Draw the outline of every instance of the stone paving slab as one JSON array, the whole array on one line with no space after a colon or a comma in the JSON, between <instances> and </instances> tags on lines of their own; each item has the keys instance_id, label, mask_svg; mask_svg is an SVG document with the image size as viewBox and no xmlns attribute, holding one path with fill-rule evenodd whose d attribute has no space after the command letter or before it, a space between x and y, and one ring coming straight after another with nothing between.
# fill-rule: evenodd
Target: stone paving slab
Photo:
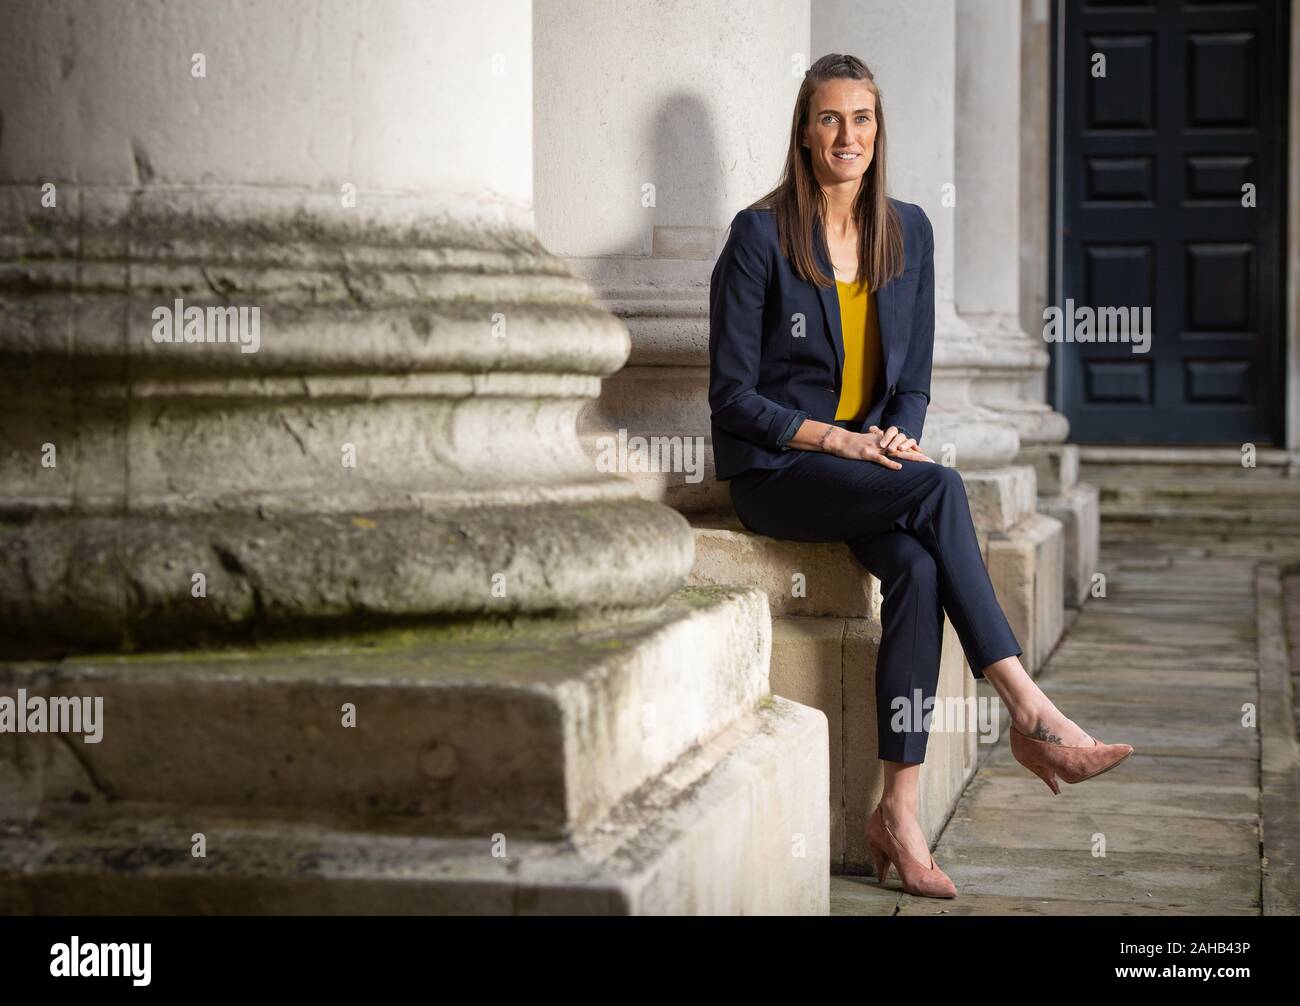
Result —
<instances>
[{"instance_id":1,"label":"stone paving slab","mask_svg":"<svg viewBox=\"0 0 1300 1006\"><path fill-rule=\"evenodd\" d=\"M874 878L851 875L840 875L831 877L830 892L830 911L832 915L855 916L891 916L897 914L900 900L907 897L898 886L897 877L891 873L892 885L880 886Z\"/></svg>"},{"instance_id":2,"label":"stone paving slab","mask_svg":"<svg viewBox=\"0 0 1300 1006\"><path fill-rule=\"evenodd\" d=\"M1154 605L1165 602L1171 605L1186 602L1227 609L1235 604L1240 610L1250 603L1251 594L1249 585L1241 582L1227 581L1221 583L1218 576L1207 576L1195 582L1177 581L1188 576L1186 568L1163 572L1146 577L1124 571L1108 576L1105 596L1094 598L1106 606L1115 601L1127 601L1140 604L1148 601ZM1108 574L1109 570L1103 560L1099 564L1098 571ZM1112 582L1122 573L1122 580L1118 583Z\"/></svg>"},{"instance_id":3,"label":"stone paving slab","mask_svg":"<svg viewBox=\"0 0 1300 1006\"><path fill-rule=\"evenodd\" d=\"M1100 776L1072 786L1063 783L1060 796L1055 795L1036 777L1028 775L1026 781L990 775L986 777L981 772L963 795L964 812L973 815L986 810L1013 810L1023 814L1053 813L1067 800L1085 807L1091 812L1119 815L1133 814L1181 818L1203 818L1253 820L1258 818L1258 788L1245 786L1234 788L1183 783L1178 784L1158 783L1110 782ZM936 861L942 865L941 857L936 852ZM1170 828L1178 826L1178 822L1170 822ZM1085 786L1088 794L1080 793Z\"/></svg>"},{"instance_id":4,"label":"stone paving slab","mask_svg":"<svg viewBox=\"0 0 1300 1006\"><path fill-rule=\"evenodd\" d=\"M1144 627L1151 633L1168 634L1181 630L1195 630L1211 634L1234 634L1247 625L1254 632L1254 603L1221 600L1189 602L1175 598L1144 598L1111 595L1089 601L1098 608L1097 617L1084 620L1065 641L1069 643L1106 634L1108 627Z\"/></svg>"},{"instance_id":5,"label":"stone paving slab","mask_svg":"<svg viewBox=\"0 0 1300 1006\"><path fill-rule=\"evenodd\" d=\"M1197 665L1182 648L1172 645L1162 647L1149 644L1097 643L1084 645L1071 646L1064 656L1074 663L1084 659L1093 660L1101 671L1109 667L1118 670L1151 665L1177 667L1181 666L1189 671L1195 671ZM1256 665L1248 656L1234 657L1231 653L1212 653L1213 666L1217 669L1255 670Z\"/></svg>"},{"instance_id":6,"label":"stone paving slab","mask_svg":"<svg viewBox=\"0 0 1300 1006\"><path fill-rule=\"evenodd\" d=\"M1255 639L1255 628L1244 617L1234 625L1222 626L1189 620L1173 627L1184 631L1173 632L1153 624L1146 633L1140 633L1135 623L1108 620L1091 633L1069 638L1060 648L1065 652L1131 652L1136 658L1148 653L1161 657L1187 657L1190 648L1195 648L1200 656L1216 659L1220 663L1230 666L1255 665L1250 649Z\"/></svg>"},{"instance_id":7,"label":"stone paving slab","mask_svg":"<svg viewBox=\"0 0 1300 1006\"><path fill-rule=\"evenodd\" d=\"M1069 640L1063 648L1064 653L1108 651L1131 648L1138 653L1154 650L1185 656L1188 648L1194 646L1205 651L1207 655L1219 653L1230 663L1250 662L1247 652L1253 647L1256 638L1253 620L1241 618L1235 624L1217 625L1206 619L1185 625L1149 626L1144 630L1136 622L1107 618L1105 623Z\"/></svg>"},{"instance_id":8,"label":"stone paving slab","mask_svg":"<svg viewBox=\"0 0 1300 1006\"><path fill-rule=\"evenodd\" d=\"M959 898L941 902L934 899L918 898L903 894L900 899L897 916L927 916L936 915L971 916L1200 916L1205 914L1203 908L1194 904L1176 906L1153 903L1129 903L1104 901L1031 899L959 893ZM1240 907L1227 906L1216 910L1215 915L1232 915L1251 916L1259 914L1257 909L1248 906Z\"/></svg>"},{"instance_id":9,"label":"stone paving slab","mask_svg":"<svg viewBox=\"0 0 1300 1006\"><path fill-rule=\"evenodd\" d=\"M1238 714L1233 710L1220 718L1196 720L1188 719L1178 720L1162 709L1158 718L1149 715L1144 718L1142 709L1136 706L1105 713L1081 703L1072 702L1066 714L1080 723L1089 734L1107 743L1126 742L1135 748L1132 758L1154 755L1232 757L1252 758L1258 756L1259 738L1253 731L1240 725ZM1023 769L1028 778L1035 778Z\"/></svg>"},{"instance_id":10,"label":"stone paving slab","mask_svg":"<svg viewBox=\"0 0 1300 1006\"><path fill-rule=\"evenodd\" d=\"M1198 749L1210 748L1227 754L1231 751L1250 753L1258 750L1258 736L1255 726L1243 726L1240 704L1226 701L1194 707L1169 703L1155 707L1148 705L1110 701L1072 699L1067 714L1093 736L1106 743L1126 742L1132 744L1135 750L1150 754L1155 752L1139 747L1139 742L1145 740L1165 748L1173 746Z\"/></svg>"},{"instance_id":11,"label":"stone paving slab","mask_svg":"<svg viewBox=\"0 0 1300 1006\"><path fill-rule=\"evenodd\" d=\"M1138 675L1127 672L1140 672L1141 688L1178 688L1185 685L1190 689L1216 688L1223 689L1255 689L1257 675L1254 669L1216 669L1197 666L1195 681L1188 683L1186 672L1180 668L1148 667L1133 665L1126 672L1130 679ZM1077 688L1113 688L1109 680L1098 680L1101 675L1073 667L1064 672L1053 663L1052 689L1070 693Z\"/></svg>"},{"instance_id":12,"label":"stone paving slab","mask_svg":"<svg viewBox=\"0 0 1300 1006\"><path fill-rule=\"evenodd\" d=\"M1015 810L981 808L978 813L968 810L952 817L944 834L944 848L985 849L1032 849L1076 851L1090 849L1100 833L1110 850L1137 853L1169 854L1206 859L1206 850L1213 850L1214 860L1241 864L1259 863L1259 831L1255 821L1206 817L1172 822L1165 816L1153 814L1112 814L1090 808L1076 811L1059 810L1031 816Z\"/></svg>"},{"instance_id":13,"label":"stone paving slab","mask_svg":"<svg viewBox=\"0 0 1300 1006\"><path fill-rule=\"evenodd\" d=\"M1097 600L1098 611L1095 618L1086 620L1078 628L1078 635L1067 637L1065 644L1074 645L1106 638L1110 629L1137 634L1138 630L1145 629L1134 641L1139 643L1147 638L1162 643L1172 642L1185 645L1195 636L1210 642L1221 641L1225 646L1244 632L1252 639L1256 630L1252 611L1248 609L1230 612L1221 605L1192 609L1171 599L1165 602L1158 598L1140 602L1134 601L1126 610L1124 601L1107 598ZM1159 606L1166 602L1171 610L1163 614Z\"/></svg>"},{"instance_id":14,"label":"stone paving slab","mask_svg":"<svg viewBox=\"0 0 1300 1006\"><path fill-rule=\"evenodd\" d=\"M1176 686L1164 681L1148 681L1147 672L1131 671L1131 676L1139 680L1124 684L1124 700L1135 706L1154 706L1177 705L1215 711L1224 703L1239 702L1254 698L1255 689L1246 673L1239 674L1233 684L1205 683L1208 672L1198 671L1194 679L1182 683ZM1081 671L1066 681L1066 675L1054 675L1052 680L1053 696L1063 708L1069 702L1069 714L1073 716L1075 702L1088 703L1111 701L1116 692L1112 681ZM1143 710L1150 716L1151 710Z\"/></svg>"},{"instance_id":15,"label":"stone paving slab","mask_svg":"<svg viewBox=\"0 0 1300 1006\"><path fill-rule=\"evenodd\" d=\"M934 856L961 893L1034 899L1099 900L1126 903L1203 906L1210 915L1218 905L1259 909L1260 871L1258 860L1245 863L1212 860L1207 856L1181 856L1166 854L1109 852L1105 857L1094 856L1086 849L1070 852L1054 849L1023 849L950 847L943 841Z\"/></svg>"},{"instance_id":16,"label":"stone paving slab","mask_svg":"<svg viewBox=\"0 0 1300 1006\"><path fill-rule=\"evenodd\" d=\"M1115 772L1123 771L1125 781L1138 783L1169 784L1185 783L1190 778L1203 785L1236 788L1257 788L1260 780L1259 766L1252 758L1154 756L1135 751L1123 764L1123 768L1075 785L1074 789L1080 793L1085 785L1106 782L1108 777ZM1026 778L1027 772L1012 756L1007 744L999 744L980 768L981 774L990 777ZM1062 800L1069 786L1063 787Z\"/></svg>"},{"instance_id":17,"label":"stone paving slab","mask_svg":"<svg viewBox=\"0 0 1300 1006\"><path fill-rule=\"evenodd\" d=\"M1169 676L1181 675L1186 681L1189 662L1182 656L1159 659L1109 659L1102 661L1080 654L1058 651L1059 656L1053 664L1053 680L1061 678L1063 685L1077 679L1084 673L1098 677L1112 674L1132 679L1135 672L1141 672L1143 681L1167 680ZM1224 662L1219 656L1208 656L1204 662L1193 665L1197 683L1221 680L1220 674L1234 675L1242 680L1253 681L1257 679L1257 667L1242 661Z\"/></svg>"}]
</instances>

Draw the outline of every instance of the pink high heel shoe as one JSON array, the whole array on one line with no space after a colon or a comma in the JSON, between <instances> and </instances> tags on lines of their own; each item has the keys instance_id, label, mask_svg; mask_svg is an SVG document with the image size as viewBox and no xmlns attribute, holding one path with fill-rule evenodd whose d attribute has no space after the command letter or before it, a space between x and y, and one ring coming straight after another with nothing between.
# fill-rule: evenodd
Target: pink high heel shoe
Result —
<instances>
[{"instance_id":1,"label":"pink high heel shoe","mask_svg":"<svg viewBox=\"0 0 1300 1006\"><path fill-rule=\"evenodd\" d=\"M1012 724L1010 734L1012 754L1018 762L1041 778L1055 794L1060 795L1056 775L1071 785L1104 773L1124 761L1135 749L1126 743L1105 744L1094 738L1092 746L1069 746L1049 743L1025 735Z\"/></svg>"},{"instance_id":2,"label":"pink high heel shoe","mask_svg":"<svg viewBox=\"0 0 1300 1006\"><path fill-rule=\"evenodd\" d=\"M909 854L884 820L878 804L867 822L866 832L879 884L884 884L891 864L897 868L904 892L917 896L943 898L952 898L958 895L952 880L935 864L932 854L928 868Z\"/></svg>"}]
</instances>

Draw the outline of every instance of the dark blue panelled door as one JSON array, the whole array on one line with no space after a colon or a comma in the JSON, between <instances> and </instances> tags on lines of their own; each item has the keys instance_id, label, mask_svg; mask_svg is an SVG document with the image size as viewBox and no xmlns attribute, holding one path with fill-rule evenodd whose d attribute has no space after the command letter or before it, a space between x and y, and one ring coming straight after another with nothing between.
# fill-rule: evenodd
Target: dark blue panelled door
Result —
<instances>
[{"instance_id":1,"label":"dark blue panelled door","mask_svg":"<svg viewBox=\"0 0 1300 1006\"><path fill-rule=\"evenodd\" d=\"M1228 2L1060 0L1054 15L1053 291L1050 301L1063 312L1053 338L1053 403L1071 422L1071 439L1083 443L1282 443L1286 147L1289 3L1279 0Z\"/></svg>"}]
</instances>

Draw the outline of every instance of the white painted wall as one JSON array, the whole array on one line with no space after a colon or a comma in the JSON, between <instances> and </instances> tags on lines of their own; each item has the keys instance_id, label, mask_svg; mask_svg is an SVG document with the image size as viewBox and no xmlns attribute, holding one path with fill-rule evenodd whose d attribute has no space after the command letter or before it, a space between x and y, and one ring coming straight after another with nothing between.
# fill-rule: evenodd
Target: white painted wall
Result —
<instances>
[{"instance_id":1,"label":"white painted wall","mask_svg":"<svg viewBox=\"0 0 1300 1006\"><path fill-rule=\"evenodd\" d=\"M776 185L782 168L795 96L808 64L809 0L763 0L736 4L571 0L535 5L535 112L538 158L535 183L538 234L548 249L567 257L646 256L652 254L654 227L727 228L736 212ZM642 205L646 185L654 185L654 207Z\"/></svg>"}]
</instances>

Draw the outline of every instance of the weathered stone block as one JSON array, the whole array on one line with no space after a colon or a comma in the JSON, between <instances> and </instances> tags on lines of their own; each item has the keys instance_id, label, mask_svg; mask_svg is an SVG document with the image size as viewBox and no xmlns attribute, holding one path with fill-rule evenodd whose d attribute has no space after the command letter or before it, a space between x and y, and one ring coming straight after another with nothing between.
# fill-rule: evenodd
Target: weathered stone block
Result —
<instances>
[{"instance_id":1,"label":"weathered stone block","mask_svg":"<svg viewBox=\"0 0 1300 1006\"><path fill-rule=\"evenodd\" d=\"M829 909L826 719L820 712L774 697L619 802L599 823L563 839L541 840L510 826L457 837L353 831L287 821L261 821L194 810L162 816L140 810L106 819L96 807L62 812L35 830L9 831L0 838L0 910L8 914L270 914L825 915ZM207 856L191 856L193 832L205 833Z\"/></svg>"},{"instance_id":2,"label":"weathered stone block","mask_svg":"<svg viewBox=\"0 0 1300 1006\"><path fill-rule=\"evenodd\" d=\"M879 599L872 600L871 578L844 543L808 543L766 537L746 531L736 522L730 527L695 527L695 561L687 583L721 585L742 583L765 591L773 615L864 617L879 616Z\"/></svg>"},{"instance_id":3,"label":"weathered stone block","mask_svg":"<svg viewBox=\"0 0 1300 1006\"><path fill-rule=\"evenodd\" d=\"M1056 496L1067 492L1077 484L1079 475L1079 450L1076 444L1030 444L1022 446L1018 460L1032 465L1035 469L1039 494L1046 496Z\"/></svg>"},{"instance_id":4,"label":"weathered stone block","mask_svg":"<svg viewBox=\"0 0 1300 1006\"><path fill-rule=\"evenodd\" d=\"M0 665L0 690L9 693L103 697L102 739L97 743L47 732L6 736L5 770L25 796L10 813L27 819L61 805L89 802L220 808L234 814L323 816L360 826L414 828L425 833L455 834L497 828L519 834L560 835L594 820L691 748L719 734L768 694L769 617L762 593L745 588L684 588L663 606L632 612L421 627L224 651L76 657L59 662ZM343 724L348 703L355 709L355 726Z\"/></svg>"}]
</instances>

